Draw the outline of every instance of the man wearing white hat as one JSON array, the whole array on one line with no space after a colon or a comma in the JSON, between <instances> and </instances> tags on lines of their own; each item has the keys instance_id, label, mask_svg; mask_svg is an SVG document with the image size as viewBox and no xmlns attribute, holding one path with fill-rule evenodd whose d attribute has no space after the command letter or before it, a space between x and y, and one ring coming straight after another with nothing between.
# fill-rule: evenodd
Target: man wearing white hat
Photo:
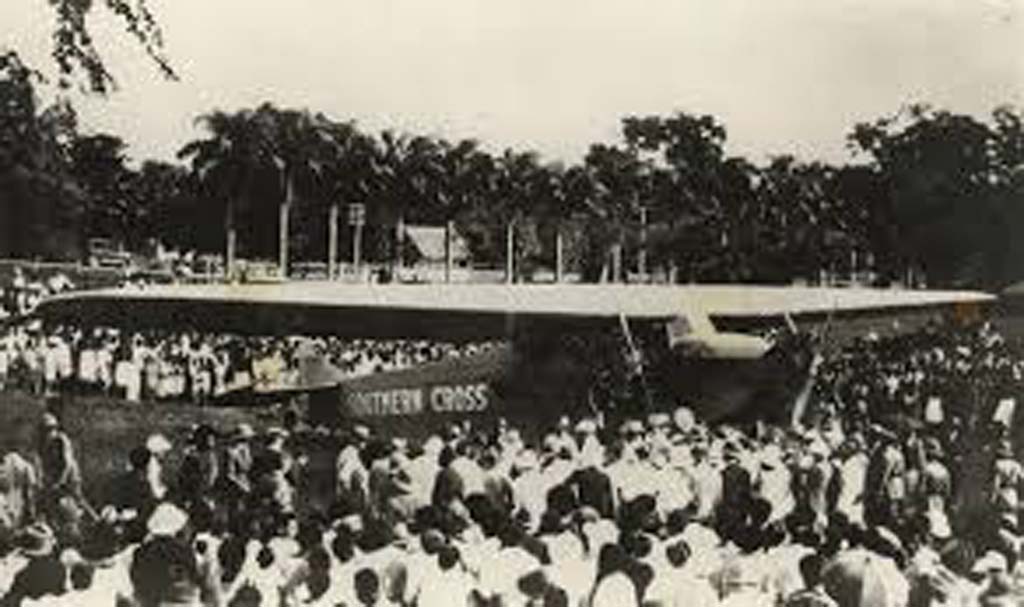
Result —
<instances>
[{"instance_id":1,"label":"man wearing white hat","mask_svg":"<svg viewBox=\"0 0 1024 607\"><path fill-rule=\"evenodd\" d=\"M172 504L165 501L156 507L147 522L148 539L133 552L129 574L132 587L132 598L139 607L159 607L173 605L198 605L202 596L219 596L219 588L212 587L213 581L204 576L188 536L188 514Z\"/></svg>"}]
</instances>

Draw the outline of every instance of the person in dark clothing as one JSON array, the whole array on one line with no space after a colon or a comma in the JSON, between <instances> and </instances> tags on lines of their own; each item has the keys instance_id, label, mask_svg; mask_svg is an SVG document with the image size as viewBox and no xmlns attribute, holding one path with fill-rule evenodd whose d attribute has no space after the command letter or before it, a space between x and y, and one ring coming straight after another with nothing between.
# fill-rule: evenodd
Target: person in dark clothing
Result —
<instances>
[{"instance_id":1,"label":"person in dark clothing","mask_svg":"<svg viewBox=\"0 0 1024 607\"><path fill-rule=\"evenodd\" d=\"M199 426L192 435L189 449L183 458L179 473L178 487L180 491L180 502L188 509L193 500L208 500L212 499L219 475L219 464L215 448L216 432L208 426Z\"/></svg>"},{"instance_id":2,"label":"person in dark clothing","mask_svg":"<svg viewBox=\"0 0 1024 607\"><path fill-rule=\"evenodd\" d=\"M740 537L747 528L747 520L753 495L753 488L750 474L739 462L734 452L727 448L726 455L726 465L722 472L722 498L718 509L717 518L719 526L719 532L724 538L734 540Z\"/></svg>"},{"instance_id":3,"label":"person in dark clothing","mask_svg":"<svg viewBox=\"0 0 1024 607\"><path fill-rule=\"evenodd\" d=\"M24 598L35 599L48 595L64 595L67 571L54 551L55 537L52 531L44 524L39 523L31 526L21 536L21 553L29 558L27 564L16 573L8 590L0 600L0 607L20 607Z\"/></svg>"},{"instance_id":4,"label":"person in dark clothing","mask_svg":"<svg viewBox=\"0 0 1024 607\"><path fill-rule=\"evenodd\" d=\"M43 415L41 422L37 456L40 473L40 512L51 526L66 540L79 537L82 511L81 507L84 502L80 469L70 438L61 430L57 417L49 412Z\"/></svg>"},{"instance_id":5,"label":"person in dark clothing","mask_svg":"<svg viewBox=\"0 0 1024 607\"><path fill-rule=\"evenodd\" d=\"M198 602L201 591L201 577L195 553L188 544L175 537L167 536L159 536L149 540L139 547L134 556L130 569L130 578L133 586L134 596L140 607L155 607L165 602Z\"/></svg>"},{"instance_id":6,"label":"person in dark clothing","mask_svg":"<svg viewBox=\"0 0 1024 607\"><path fill-rule=\"evenodd\" d=\"M157 504L158 500L147 477L147 466L152 455L145 447L139 447L132 450L129 454L130 470L116 480L112 497L110 503L118 508L123 510L127 509L134 510L140 519L146 520Z\"/></svg>"},{"instance_id":7,"label":"person in dark clothing","mask_svg":"<svg viewBox=\"0 0 1024 607\"><path fill-rule=\"evenodd\" d=\"M598 512L602 518L612 518L614 510L613 490L610 477L598 467L599 462L591 462L587 466L573 472L565 484L574 490L579 506L589 506Z\"/></svg>"}]
</instances>

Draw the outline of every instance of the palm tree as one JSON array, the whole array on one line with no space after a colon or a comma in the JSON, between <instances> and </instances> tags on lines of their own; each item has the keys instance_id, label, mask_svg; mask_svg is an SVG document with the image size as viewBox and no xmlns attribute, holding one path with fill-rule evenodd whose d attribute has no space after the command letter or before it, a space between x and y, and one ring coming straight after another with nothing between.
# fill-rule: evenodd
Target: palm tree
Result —
<instances>
[{"instance_id":1,"label":"palm tree","mask_svg":"<svg viewBox=\"0 0 1024 607\"><path fill-rule=\"evenodd\" d=\"M271 152L270 158L277 171L284 192L279 208L279 231L278 246L279 266L282 277L287 277L289 264L289 245L290 237L289 222L291 210L296 202L301 189L312 192L325 164L329 161L334 145L330 121L320 114L312 114L305 110L279 109L270 104L263 104L255 111L262 129L267 135Z\"/></svg>"},{"instance_id":2,"label":"palm tree","mask_svg":"<svg viewBox=\"0 0 1024 607\"><path fill-rule=\"evenodd\" d=\"M237 242L236 214L240 205L249 203L258 174L265 166L270 154L265 134L252 111L245 110L232 113L216 111L199 117L198 121L209 134L207 138L189 142L178 153L179 159L189 159L192 171L207 193L224 204L225 253L225 278L230 282L234 277Z\"/></svg>"},{"instance_id":3,"label":"palm tree","mask_svg":"<svg viewBox=\"0 0 1024 607\"><path fill-rule=\"evenodd\" d=\"M474 199L483 194L490 157L479 149L478 144L475 140L466 139L454 144L442 140L439 145L439 155L431 157L429 161L432 167L431 173L436 181L435 200L444 223L445 257L445 282L450 282L453 264L452 253L452 242L455 218L471 205Z\"/></svg>"},{"instance_id":4,"label":"palm tree","mask_svg":"<svg viewBox=\"0 0 1024 607\"><path fill-rule=\"evenodd\" d=\"M379 176L379 168L376 157L377 149L376 144L372 137L360 132L353 122L330 123L326 128L330 136L322 156L325 160L321 181L325 183L324 195L329 199L328 232L328 275L331 280L336 277L338 253L338 223L342 201L368 200Z\"/></svg>"},{"instance_id":5,"label":"palm tree","mask_svg":"<svg viewBox=\"0 0 1024 607\"><path fill-rule=\"evenodd\" d=\"M505 217L506 265L506 282L514 282L516 273L516 259L525 257L525 251L517 251L515 246L517 231L522 229L522 223L534 213L535 195L542 185L543 176L536 152L517 152L507 149L498 160L496 170L496 192Z\"/></svg>"},{"instance_id":6,"label":"palm tree","mask_svg":"<svg viewBox=\"0 0 1024 607\"><path fill-rule=\"evenodd\" d=\"M555 282L560 284L564 279L565 262L564 257L564 243L566 227L576 213L583 208L586 197L587 182L577 180L586 179L586 173L581 167L575 166L567 170L563 165L555 163L542 168L538 177L541 211L545 219L553 224L554 250L553 270Z\"/></svg>"},{"instance_id":7,"label":"palm tree","mask_svg":"<svg viewBox=\"0 0 1024 607\"><path fill-rule=\"evenodd\" d=\"M604 223L603 229L605 233L598 236L598 246L611 254L611 281L619 281L622 277L622 259L626 238L632 234L642 198L649 192L647 164L638 157L635 151L601 144L591 146L584 160L585 167L594 180L593 197L588 203L589 210ZM602 277L607 274L606 267L601 272Z\"/></svg>"},{"instance_id":8,"label":"palm tree","mask_svg":"<svg viewBox=\"0 0 1024 607\"><path fill-rule=\"evenodd\" d=\"M409 169L410 158L409 139L403 135L397 135L392 131L386 130L381 133L379 145L372 139L366 139L371 146L368 151L372 153L370 157L376 198L386 206L394 219L391 261L393 275L402 268L404 257L405 220L409 207L410 192Z\"/></svg>"}]
</instances>

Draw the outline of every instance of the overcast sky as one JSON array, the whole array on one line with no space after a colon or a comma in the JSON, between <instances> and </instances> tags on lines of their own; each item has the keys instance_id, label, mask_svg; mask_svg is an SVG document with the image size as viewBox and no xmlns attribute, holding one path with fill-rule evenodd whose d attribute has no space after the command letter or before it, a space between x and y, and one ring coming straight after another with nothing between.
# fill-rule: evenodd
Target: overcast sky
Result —
<instances>
[{"instance_id":1,"label":"overcast sky","mask_svg":"<svg viewBox=\"0 0 1024 607\"><path fill-rule=\"evenodd\" d=\"M620 117L629 114L667 114L677 110L715 115L728 127L729 151L762 160L770 154L791 153L804 158L845 159L844 137L853 123L890 114L906 103L921 101L982 117L998 104L1024 105L1024 0L149 0L165 30L168 53L182 81L166 82L127 36L118 35L102 12L92 17L121 90L107 98L75 97L85 130L114 132L128 140L132 157L171 158L184 142L197 136L194 117L213 108L231 110L269 100L279 105L306 107L377 130L386 127L458 138L474 137L496 151L507 146L538 149L547 159L577 160L591 142L617 140ZM0 0L0 45L11 45L37 66L53 71L48 55L52 22L47 0Z\"/></svg>"}]
</instances>

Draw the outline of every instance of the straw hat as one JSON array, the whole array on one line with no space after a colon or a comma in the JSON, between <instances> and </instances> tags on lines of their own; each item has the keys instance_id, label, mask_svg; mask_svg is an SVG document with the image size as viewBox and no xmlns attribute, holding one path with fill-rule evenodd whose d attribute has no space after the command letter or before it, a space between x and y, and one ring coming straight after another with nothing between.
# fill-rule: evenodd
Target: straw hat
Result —
<instances>
[{"instance_id":1,"label":"straw hat","mask_svg":"<svg viewBox=\"0 0 1024 607\"><path fill-rule=\"evenodd\" d=\"M147 530L151 535L160 536L172 536L177 534L184 528L188 521L188 514L176 506L168 502L162 502L155 509L147 521Z\"/></svg>"},{"instance_id":2,"label":"straw hat","mask_svg":"<svg viewBox=\"0 0 1024 607\"><path fill-rule=\"evenodd\" d=\"M146 449L152 453L159 455L169 452L173 447L172 443L162 434L156 433L149 436L146 442Z\"/></svg>"}]
</instances>

